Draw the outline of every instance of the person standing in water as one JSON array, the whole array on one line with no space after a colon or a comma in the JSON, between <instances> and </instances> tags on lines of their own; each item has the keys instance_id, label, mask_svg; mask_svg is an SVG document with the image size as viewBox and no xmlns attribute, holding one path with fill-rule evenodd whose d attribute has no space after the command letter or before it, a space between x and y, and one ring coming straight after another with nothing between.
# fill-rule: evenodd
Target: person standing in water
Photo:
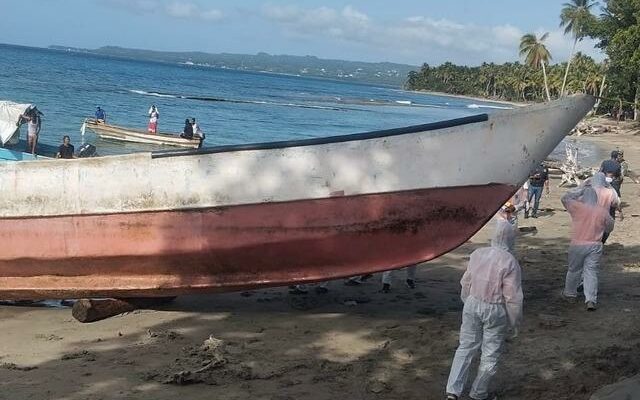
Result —
<instances>
[{"instance_id":1,"label":"person standing in water","mask_svg":"<svg viewBox=\"0 0 640 400\"><path fill-rule=\"evenodd\" d=\"M151 133L157 133L159 114L159 112L156 106L152 105L149 110L148 113L149 119L148 128L148 132Z\"/></svg>"},{"instance_id":2,"label":"person standing in water","mask_svg":"<svg viewBox=\"0 0 640 400\"><path fill-rule=\"evenodd\" d=\"M35 155L39 134L41 130L41 120L39 111L34 107L26 113L20 116L21 118L27 121L27 150Z\"/></svg>"}]
</instances>

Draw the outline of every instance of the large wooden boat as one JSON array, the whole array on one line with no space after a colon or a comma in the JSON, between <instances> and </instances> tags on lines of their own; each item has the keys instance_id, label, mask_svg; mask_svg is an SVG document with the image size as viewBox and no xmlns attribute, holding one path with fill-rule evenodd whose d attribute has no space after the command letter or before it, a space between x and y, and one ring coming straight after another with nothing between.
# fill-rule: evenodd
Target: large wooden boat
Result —
<instances>
[{"instance_id":1,"label":"large wooden boat","mask_svg":"<svg viewBox=\"0 0 640 400\"><path fill-rule=\"evenodd\" d=\"M434 258L459 246L479 230L574 126L590 110L595 100L582 94L541 105L423 125L359 134L306 140L53 161L0 162L0 242L0 299L168 296L190 293L236 290L326 280L398 268Z\"/></svg>"},{"instance_id":2,"label":"large wooden boat","mask_svg":"<svg viewBox=\"0 0 640 400\"><path fill-rule=\"evenodd\" d=\"M100 138L120 141L151 144L182 147L195 149L200 147L201 142L200 138L186 139L174 134L164 133L150 133L145 131L128 128L124 128L119 126L96 122L96 119L86 119L83 125L97 134Z\"/></svg>"}]
</instances>

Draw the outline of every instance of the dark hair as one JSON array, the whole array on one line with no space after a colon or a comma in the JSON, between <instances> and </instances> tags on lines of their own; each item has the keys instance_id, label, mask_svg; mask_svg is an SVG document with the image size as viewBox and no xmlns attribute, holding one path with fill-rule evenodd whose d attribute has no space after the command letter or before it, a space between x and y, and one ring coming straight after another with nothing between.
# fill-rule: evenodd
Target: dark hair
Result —
<instances>
[{"instance_id":1,"label":"dark hair","mask_svg":"<svg viewBox=\"0 0 640 400\"><path fill-rule=\"evenodd\" d=\"M616 150L615 150L611 152L611 158L617 158L619 156L619 152Z\"/></svg>"},{"instance_id":2,"label":"dark hair","mask_svg":"<svg viewBox=\"0 0 640 400\"><path fill-rule=\"evenodd\" d=\"M188 118L186 119L185 120L185 125L190 124L190 120Z\"/></svg>"},{"instance_id":3,"label":"dark hair","mask_svg":"<svg viewBox=\"0 0 640 400\"><path fill-rule=\"evenodd\" d=\"M69 139L70 141L70 137L68 135L64 135L66 136L63 136L63 142L65 139Z\"/></svg>"}]
</instances>

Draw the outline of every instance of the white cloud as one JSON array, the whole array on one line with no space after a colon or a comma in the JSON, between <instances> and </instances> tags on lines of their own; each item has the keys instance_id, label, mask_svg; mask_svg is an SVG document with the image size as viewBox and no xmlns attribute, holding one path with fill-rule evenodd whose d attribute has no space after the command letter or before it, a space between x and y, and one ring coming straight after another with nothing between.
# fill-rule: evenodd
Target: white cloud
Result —
<instances>
[{"instance_id":1,"label":"white cloud","mask_svg":"<svg viewBox=\"0 0 640 400\"><path fill-rule=\"evenodd\" d=\"M304 9L297 6L289 5L282 6L270 5L263 6L263 16L267 19L283 26L289 33L304 36L312 36L319 35L336 39L351 40L356 40L363 37L369 33L370 27L370 18L365 14L350 6L346 6L342 10L338 10L327 7L321 7L310 9Z\"/></svg>"},{"instance_id":2,"label":"white cloud","mask_svg":"<svg viewBox=\"0 0 640 400\"><path fill-rule=\"evenodd\" d=\"M489 26L462 23L447 19L416 15L401 20L389 21L375 21L365 13L351 6L340 9L326 7L310 8L303 8L293 5L280 5L268 4L263 7L262 17L281 26L286 33L295 36L352 43L378 53L381 58L392 59L400 57L409 62L419 64L425 61L434 64L449 61L461 64L475 65L484 62L497 62L514 61L518 59L518 49L520 38L525 32L515 26L508 24ZM560 28L547 29L551 32L546 44L557 62L568 59L572 43L569 38L564 36ZM593 48L593 43L585 40L579 44L578 49L599 59L603 57Z\"/></svg>"},{"instance_id":3,"label":"white cloud","mask_svg":"<svg viewBox=\"0 0 640 400\"><path fill-rule=\"evenodd\" d=\"M559 62L566 61L570 54L573 43L572 39L569 37L564 35L563 30L558 29L549 32L549 35L545 43L547 48L552 55L554 61ZM599 61L603 59L604 55L596 49L593 48L597 41L587 38L578 43L576 50L593 57ZM545 33L544 29L540 28L535 32L539 36Z\"/></svg>"},{"instance_id":4,"label":"white cloud","mask_svg":"<svg viewBox=\"0 0 640 400\"><path fill-rule=\"evenodd\" d=\"M158 13L174 18L183 19L197 19L207 21L217 21L224 18L223 12L217 9L204 7L196 3L185 1L149 0L104 0L113 6L127 9L133 12Z\"/></svg>"},{"instance_id":5,"label":"white cloud","mask_svg":"<svg viewBox=\"0 0 640 400\"><path fill-rule=\"evenodd\" d=\"M165 10L166 14L172 17L186 19L199 19L213 21L222 19L223 14L220 10L214 9L204 9L193 3L187 2L174 1L165 5Z\"/></svg>"}]
</instances>

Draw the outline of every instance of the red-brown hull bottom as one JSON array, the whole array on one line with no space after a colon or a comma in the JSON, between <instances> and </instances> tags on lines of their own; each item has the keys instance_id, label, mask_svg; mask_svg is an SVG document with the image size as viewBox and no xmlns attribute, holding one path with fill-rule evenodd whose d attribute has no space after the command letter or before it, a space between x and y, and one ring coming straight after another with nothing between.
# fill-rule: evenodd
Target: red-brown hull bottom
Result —
<instances>
[{"instance_id":1,"label":"red-brown hull bottom","mask_svg":"<svg viewBox=\"0 0 640 400\"><path fill-rule=\"evenodd\" d=\"M392 269L435 258L457 247L479 230L500 206L516 190L511 185L495 185L433 189L277 203L267 203L200 210L16 219L0 219L0 299L35 299L52 298L166 296L209 291L231 291L264 286L279 286L295 282L308 282L339 278Z\"/></svg>"}]
</instances>

